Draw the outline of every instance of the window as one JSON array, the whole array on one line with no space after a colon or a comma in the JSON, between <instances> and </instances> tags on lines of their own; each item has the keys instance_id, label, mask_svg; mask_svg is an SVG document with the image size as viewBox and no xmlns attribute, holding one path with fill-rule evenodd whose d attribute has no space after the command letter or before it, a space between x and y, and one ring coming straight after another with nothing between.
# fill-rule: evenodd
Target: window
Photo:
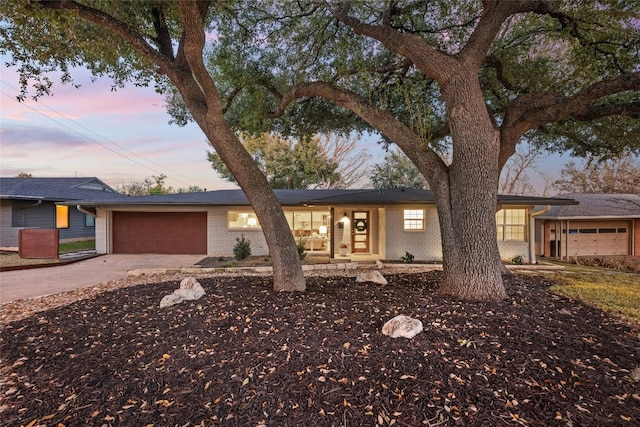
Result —
<instances>
[{"instance_id":1,"label":"window","mask_svg":"<svg viewBox=\"0 0 640 427\"><path fill-rule=\"evenodd\" d=\"M424 230L424 209L404 209L404 230Z\"/></svg>"},{"instance_id":2,"label":"window","mask_svg":"<svg viewBox=\"0 0 640 427\"><path fill-rule=\"evenodd\" d=\"M502 209L496 213L497 233L497 237L498 241L526 241L526 209Z\"/></svg>"},{"instance_id":3,"label":"window","mask_svg":"<svg viewBox=\"0 0 640 427\"><path fill-rule=\"evenodd\" d=\"M55 217L56 228L59 229L69 228L69 207L65 206L57 205L56 208L56 219Z\"/></svg>"},{"instance_id":4,"label":"window","mask_svg":"<svg viewBox=\"0 0 640 427\"><path fill-rule=\"evenodd\" d=\"M95 217L91 215L85 214L84 217L85 223L85 227L90 228L95 227Z\"/></svg>"},{"instance_id":5,"label":"window","mask_svg":"<svg viewBox=\"0 0 640 427\"><path fill-rule=\"evenodd\" d=\"M228 228L259 229L260 225L255 214L255 213L246 211L242 212L238 211L228 211Z\"/></svg>"}]
</instances>

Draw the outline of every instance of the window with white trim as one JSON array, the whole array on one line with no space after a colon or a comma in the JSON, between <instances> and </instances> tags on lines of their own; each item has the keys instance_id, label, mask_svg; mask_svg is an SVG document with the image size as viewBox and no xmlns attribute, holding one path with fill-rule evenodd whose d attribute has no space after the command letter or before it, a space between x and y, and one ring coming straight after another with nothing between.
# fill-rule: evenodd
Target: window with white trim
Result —
<instances>
[{"instance_id":1,"label":"window with white trim","mask_svg":"<svg viewBox=\"0 0 640 427\"><path fill-rule=\"evenodd\" d=\"M425 211L422 209L404 209L403 218L404 218L403 227L404 230L412 231L419 230L424 230L424 225Z\"/></svg>"},{"instance_id":2,"label":"window with white trim","mask_svg":"<svg viewBox=\"0 0 640 427\"><path fill-rule=\"evenodd\" d=\"M260 229L260 224L254 212L250 211L228 211L228 228L233 229Z\"/></svg>"},{"instance_id":3,"label":"window with white trim","mask_svg":"<svg viewBox=\"0 0 640 427\"><path fill-rule=\"evenodd\" d=\"M523 208L508 208L499 210L496 214L497 234L497 241L526 241L526 214L527 210Z\"/></svg>"}]
</instances>

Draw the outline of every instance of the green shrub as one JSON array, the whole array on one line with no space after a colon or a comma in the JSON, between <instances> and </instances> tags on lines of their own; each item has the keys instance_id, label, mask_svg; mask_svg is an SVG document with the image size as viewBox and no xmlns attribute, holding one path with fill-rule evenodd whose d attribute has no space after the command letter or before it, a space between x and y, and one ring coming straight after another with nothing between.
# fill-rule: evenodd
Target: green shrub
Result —
<instances>
[{"instance_id":1,"label":"green shrub","mask_svg":"<svg viewBox=\"0 0 640 427\"><path fill-rule=\"evenodd\" d=\"M522 255L517 255L511 258L511 260L512 264L519 265L523 265L524 263L524 256Z\"/></svg>"},{"instance_id":2,"label":"green shrub","mask_svg":"<svg viewBox=\"0 0 640 427\"><path fill-rule=\"evenodd\" d=\"M251 255L250 240L246 239L242 233L241 237L236 237L236 243L233 249L233 251L236 260L242 260L246 258Z\"/></svg>"},{"instance_id":3,"label":"green shrub","mask_svg":"<svg viewBox=\"0 0 640 427\"><path fill-rule=\"evenodd\" d=\"M307 254L305 250L305 246L307 239L300 237L297 241L296 246L300 260L302 260L305 258Z\"/></svg>"},{"instance_id":4,"label":"green shrub","mask_svg":"<svg viewBox=\"0 0 640 427\"><path fill-rule=\"evenodd\" d=\"M409 264L414 262L414 255L406 251L405 256L401 257L401 258L403 262Z\"/></svg>"}]
</instances>

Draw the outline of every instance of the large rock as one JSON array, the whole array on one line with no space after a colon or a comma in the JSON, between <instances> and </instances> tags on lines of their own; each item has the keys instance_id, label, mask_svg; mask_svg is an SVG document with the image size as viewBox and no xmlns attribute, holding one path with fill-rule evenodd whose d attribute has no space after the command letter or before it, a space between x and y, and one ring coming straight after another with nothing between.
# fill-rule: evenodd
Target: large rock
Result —
<instances>
[{"instance_id":1,"label":"large rock","mask_svg":"<svg viewBox=\"0 0 640 427\"><path fill-rule=\"evenodd\" d=\"M186 300L197 300L206 294L200 283L196 281L192 276L181 280L180 288L176 290L171 294L164 296L160 303L160 308L178 304Z\"/></svg>"},{"instance_id":2,"label":"large rock","mask_svg":"<svg viewBox=\"0 0 640 427\"><path fill-rule=\"evenodd\" d=\"M401 337L412 338L423 330L423 326L421 321L404 315L398 315L385 323L382 328L382 333L393 338Z\"/></svg>"},{"instance_id":3,"label":"large rock","mask_svg":"<svg viewBox=\"0 0 640 427\"><path fill-rule=\"evenodd\" d=\"M160 308L162 308L178 304L184 301L185 299L184 297L175 293L173 293L163 297L160 303Z\"/></svg>"},{"instance_id":4,"label":"large rock","mask_svg":"<svg viewBox=\"0 0 640 427\"><path fill-rule=\"evenodd\" d=\"M372 270L374 271L359 273L356 277L356 282L371 282L380 284L385 285L389 283L380 272L376 270Z\"/></svg>"},{"instance_id":5,"label":"large rock","mask_svg":"<svg viewBox=\"0 0 640 427\"><path fill-rule=\"evenodd\" d=\"M200 283L196 281L194 277L187 277L181 281L180 288L173 293L183 296L187 300L196 300L200 298L206 294Z\"/></svg>"}]
</instances>

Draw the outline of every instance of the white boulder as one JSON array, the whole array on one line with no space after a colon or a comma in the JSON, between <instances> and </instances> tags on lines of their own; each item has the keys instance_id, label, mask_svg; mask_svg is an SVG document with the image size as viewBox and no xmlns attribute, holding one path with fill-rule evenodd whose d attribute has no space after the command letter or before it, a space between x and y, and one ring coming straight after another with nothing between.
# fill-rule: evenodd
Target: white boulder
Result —
<instances>
[{"instance_id":1,"label":"white boulder","mask_svg":"<svg viewBox=\"0 0 640 427\"><path fill-rule=\"evenodd\" d=\"M197 300L206 294L200 283L196 281L194 277L187 277L181 281L180 288L176 290L171 294L164 296L160 303L160 308L166 307L180 303L186 300Z\"/></svg>"},{"instance_id":2,"label":"white boulder","mask_svg":"<svg viewBox=\"0 0 640 427\"><path fill-rule=\"evenodd\" d=\"M200 298L206 294L203 288L200 283L196 281L194 277L187 277L181 281L180 288L173 293L176 294L181 295L187 300L196 300Z\"/></svg>"},{"instance_id":3,"label":"white boulder","mask_svg":"<svg viewBox=\"0 0 640 427\"><path fill-rule=\"evenodd\" d=\"M180 295L173 293L163 297L160 303L160 308L162 308L178 304L184 301L184 297Z\"/></svg>"},{"instance_id":4,"label":"white boulder","mask_svg":"<svg viewBox=\"0 0 640 427\"><path fill-rule=\"evenodd\" d=\"M385 285L389 283L380 272L376 270L372 270L374 271L359 273L356 277L356 282L371 282L380 284Z\"/></svg>"},{"instance_id":5,"label":"white boulder","mask_svg":"<svg viewBox=\"0 0 640 427\"><path fill-rule=\"evenodd\" d=\"M404 315L398 315L385 323L382 328L382 333L393 338L401 337L412 338L423 330L423 326L421 321Z\"/></svg>"}]
</instances>

